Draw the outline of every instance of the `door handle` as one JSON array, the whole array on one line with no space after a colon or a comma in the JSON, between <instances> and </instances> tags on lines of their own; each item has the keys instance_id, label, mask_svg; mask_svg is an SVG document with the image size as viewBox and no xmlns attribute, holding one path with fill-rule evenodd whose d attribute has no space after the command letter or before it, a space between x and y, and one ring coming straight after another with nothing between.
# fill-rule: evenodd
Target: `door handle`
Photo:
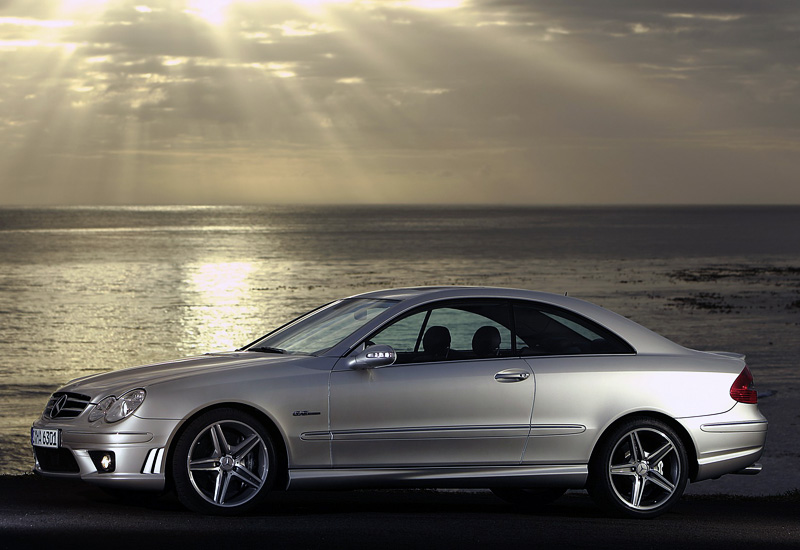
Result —
<instances>
[{"instance_id":1,"label":"door handle","mask_svg":"<svg viewBox=\"0 0 800 550\"><path fill-rule=\"evenodd\" d=\"M506 382L504 383L524 381L530 377L530 373L522 371L501 371L495 374L495 380L499 382Z\"/></svg>"}]
</instances>

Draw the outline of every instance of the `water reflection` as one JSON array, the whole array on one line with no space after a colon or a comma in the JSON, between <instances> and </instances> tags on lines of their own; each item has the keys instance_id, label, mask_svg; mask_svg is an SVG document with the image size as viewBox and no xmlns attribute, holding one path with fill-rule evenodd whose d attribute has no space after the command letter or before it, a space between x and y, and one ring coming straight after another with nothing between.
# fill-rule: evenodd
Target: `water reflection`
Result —
<instances>
[{"instance_id":1,"label":"water reflection","mask_svg":"<svg viewBox=\"0 0 800 550\"><path fill-rule=\"evenodd\" d=\"M181 318L184 334L181 348L187 352L196 353L200 351L234 349L246 343L250 337L248 328L258 316L258 304L252 300L253 277L257 270L253 262L212 262L187 266L187 271L183 301L186 306L185 314Z\"/></svg>"}]
</instances>

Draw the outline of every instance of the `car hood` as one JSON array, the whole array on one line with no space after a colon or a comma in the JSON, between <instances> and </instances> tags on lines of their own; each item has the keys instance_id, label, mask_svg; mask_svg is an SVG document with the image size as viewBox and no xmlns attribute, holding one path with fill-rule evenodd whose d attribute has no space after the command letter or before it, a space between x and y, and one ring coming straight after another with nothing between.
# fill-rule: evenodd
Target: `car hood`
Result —
<instances>
[{"instance_id":1,"label":"car hood","mask_svg":"<svg viewBox=\"0 0 800 550\"><path fill-rule=\"evenodd\" d=\"M308 360L309 356L269 354L250 352L220 352L154 364L134 367L88 376L71 381L60 390L86 394L93 398L101 398L107 395L117 394L136 388L147 388L154 385L216 372L239 369L262 369L271 365L281 365Z\"/></svg>"}]
</instances>

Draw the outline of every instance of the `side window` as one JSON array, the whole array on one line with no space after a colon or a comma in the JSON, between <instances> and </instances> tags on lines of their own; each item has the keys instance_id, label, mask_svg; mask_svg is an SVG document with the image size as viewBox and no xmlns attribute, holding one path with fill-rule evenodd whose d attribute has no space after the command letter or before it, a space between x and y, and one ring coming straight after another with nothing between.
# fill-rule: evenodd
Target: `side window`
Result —
<instances>
[{"instance_id":1,"label":"side window","mask_svg":"<svg viewBox=\"0 0 800 550\"><path fill-rule=\"evenodd\" d=\"M515 303L513 307L517 337L523 344L517 344L519 355L567 355L590 354L625 354L634 353L633 349L621 339L606 329L587 319L573 313L550 306Z\"/></svg>"},{"instance_id":2,"label":"side window","mask_svg":"<svg viewBox=\"0 0 800 550\"><path fill-rule=\"evenodd\" d=\"M445 303L438 307L423 309L399 320L369 338L369 342L376 344L386 344L392 346L397 353L397 364L495 358L513 356L510 304L502 302L488 302L480 300Z\"/></svg>"},{"instance_id":3,"label":"side window","mask_svg":"<svg viewBox=\"0 0 800 550\"><path fill-rule=\"evenodd\" d=\"M443 326L447 328L451 338L450 349L464 357L469 357L471 353L477 356L487 354L480 350L476 353L473 347L473 339L490 338L494 333L494 340L499 336L498 350L503 350L509 354L511 350L511 330L487 316L497 312L487 310L486 306L473 311L456 308L441 308L433 310L428 323L428 327ZM507 317L507 305L501 312L501 317ZM482 333L477 333L483 327L490 327L496 330L483 329ZM481 344L476 340L476 345L480 348Z\"/></svg>"},{"instance_id":4,"label":"side window","mask_svg":"<svg viewBox=\"0 0 800 550\"><path fill-rule=\"evenodd\" d=\"M417 343L420 338L422 327L427 315L427 311L422 311L403 318L402 318L369 339L372 344L384 344L392 346L397 353L402 355L398 359L404 354L411 354L415 352L417 348Z\"/></svg>"}]
</instances>

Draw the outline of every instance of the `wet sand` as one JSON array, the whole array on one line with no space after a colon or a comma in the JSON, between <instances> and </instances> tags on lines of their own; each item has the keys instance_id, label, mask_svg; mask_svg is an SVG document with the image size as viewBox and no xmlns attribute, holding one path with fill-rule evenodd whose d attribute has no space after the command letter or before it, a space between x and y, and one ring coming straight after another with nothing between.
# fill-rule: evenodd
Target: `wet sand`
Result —
<instances>
[{"instance_id":1,"label":"wet sand","mask_svg":"<svg viewBox=\"0 0 800 550\"><path fill-rule=\"evenodd\" d=\"M685 497L669 512L651 521L611 518L583 493L570 493L544 508L526 511L502 501L487 491L372 491L275 493L261 506L241 518L210 517L186 512L174 498L167 497L147 504L117 500L92 487L72 482L55 482L27 476L0 476L0 550L40 547L77 547L95 544L117 548L159 548L168 544L194 548L257 548L267 545L278 548L438 548L527 547L533 544L545 548L585 548L618 550L635 544L637 548L695 548L706 550L741 548L797 549L800 538L800 499L797 494L780 498Z\"/></svg>"}]
</instances>

